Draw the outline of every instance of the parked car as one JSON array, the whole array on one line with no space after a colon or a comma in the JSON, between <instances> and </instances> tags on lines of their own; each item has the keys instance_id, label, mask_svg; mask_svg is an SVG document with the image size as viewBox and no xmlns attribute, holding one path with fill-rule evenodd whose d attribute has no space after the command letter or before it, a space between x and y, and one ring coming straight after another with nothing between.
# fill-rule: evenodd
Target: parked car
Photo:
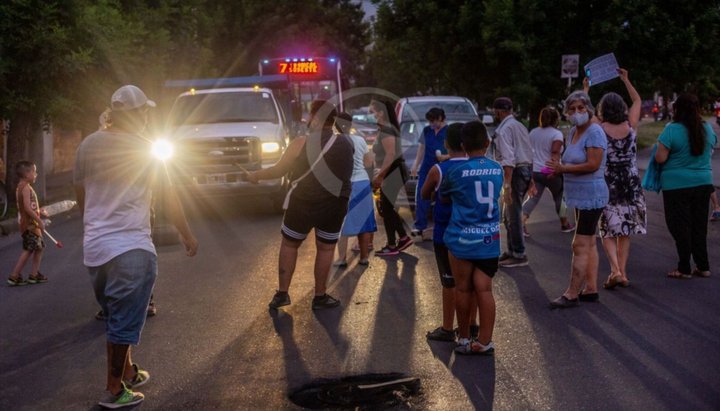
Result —
<instances>
[{"instance_id":1,"label":"parked car","mask_svg":"<svg viewBox=\"0 0 720 411\"><path fill-rule=\"evenodd\" d=\"M376 120L374 115L370 114L367 106L351 111L353 126L353 131L364 139L368 145L372 145L375 141L378 133Z\"/></svg>"},{"instance_id":2,"label":"parked car","mask_svg":"<svg viewBox=\"0 0 720 411\"><path fill-rule=\"evenodd\" d=\"M401 98L395 106L400 128L402 153L409 170L414 164L419 144L419 140L423 130L428 124L425 115L431 108L436 107L443 109L446 116L446 124L451 124L460 122L481 121L488 127L488 135L492 136L494 131L492 114L485 113L480 117L475 107L468 98L456 96L417 96ZM399 196L398 205L407 206L414 211L415 203L415 194L417 187L417 178L411 178L406 184L405 196Z\"/></svg>"}]
</instances>

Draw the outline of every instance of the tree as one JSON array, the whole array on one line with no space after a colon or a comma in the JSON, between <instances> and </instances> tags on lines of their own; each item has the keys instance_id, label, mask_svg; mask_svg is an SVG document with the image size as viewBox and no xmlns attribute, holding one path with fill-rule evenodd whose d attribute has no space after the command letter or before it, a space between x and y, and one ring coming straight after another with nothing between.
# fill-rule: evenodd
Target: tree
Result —
<instances>
[{"instance_id":1,"label":"tree","mask_svg":"<svg viewBox=\"0 0 720 411\"><path fill-rule=\"evenodd\" d=\"M523 114L529 114L533 123L540 109L565 97L567 93L565 81L560 79L560 63L562 54L580 54L581 66L598 56L614 51L619 64L630 71L634 83L642 95L649 96L658 89L667 95L673 91L691 91L706 99L717 95L720 83L718 71L720 56L714 49L713 39L720 37L720 2L716 0L670 1L587 0L580 3L567 0L488 0L482 1L378 0L377 19L374 29L374 45L370 58L375 84L402 95L451 93L468 96L483 106L491 103L495 96L504 95L511 97ZM621 91L618 84L610 82L592 89L592 94L599 96L609 89ZM577 87L583 75L574 82Z\"/></svg>"},{"instance_id":2,"label":"tree","mask_svg":"<svg viewBox=\"0 0 720 411\"><path fill-rule=\"evenodd\" d=\"M8 0L0 4L0 118L10 119L10 130L7 143L7 188L10 201L14 199L14 190L17 180L12 170L15 162L41 149L39 130L43 119L49 119L69 108L73 103L62 94L57 92L58 87L72 82L73 76L80 74L88 64L88 53L74 44L73 19L77 10L73 7L60 7L57 3L37 0ZM42 176L43 164L37 163Z\"/></svg>"}]
</instances>

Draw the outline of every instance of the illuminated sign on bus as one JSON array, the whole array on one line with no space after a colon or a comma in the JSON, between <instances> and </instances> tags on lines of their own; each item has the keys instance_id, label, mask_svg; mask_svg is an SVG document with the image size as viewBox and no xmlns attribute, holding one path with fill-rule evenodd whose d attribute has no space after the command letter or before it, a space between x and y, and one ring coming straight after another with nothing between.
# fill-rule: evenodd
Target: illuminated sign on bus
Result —
<instances>
[{"instance_id":1,"label":"illuminated sign on bus","mask_svg":"<svg viewBox=\"0 0 720 411\"><path fill-rule=\"evenodd\" d=\"M313 61L307 62L282 62L278 63L278 74L319 74L319 68L318 63Z\"/></svg>"}]
</instances>

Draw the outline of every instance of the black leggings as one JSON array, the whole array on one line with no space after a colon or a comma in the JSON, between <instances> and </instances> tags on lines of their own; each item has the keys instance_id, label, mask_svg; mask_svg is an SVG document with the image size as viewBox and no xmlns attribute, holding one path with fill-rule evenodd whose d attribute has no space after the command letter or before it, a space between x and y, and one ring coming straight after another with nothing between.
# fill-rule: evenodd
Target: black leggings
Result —
<instances>
[{"instance_id":1,"label":"black leggings","mask_svg":"<svg viewBox=\"0 0 720 411\"><path fill-rule=\"evenodd\" d=\"M712 184L688 188L662 191L666 224L670 233L674 239L679 260L677 270L684 274L691 274L690 258L692 257L698 270L703 271L710 271L707 248L707 230L709 206L709 198L714 189Z\"/></svg>"},{"instance_id":2,"label":"black leggings","mask_svg":"<svg viewBox=\"0 0 720 411\"><path fill-rule=\"evenodd\" d=\"M403 180L397 179L393 179L390 181L386 180L381 187L380 199L378 202L378 211L383 219L388 245L396 245L396 232L400 239L407 236L402 220L394 206L400 189L404 189L404 183L399 183Z\"/></svg>"}]
</instances>

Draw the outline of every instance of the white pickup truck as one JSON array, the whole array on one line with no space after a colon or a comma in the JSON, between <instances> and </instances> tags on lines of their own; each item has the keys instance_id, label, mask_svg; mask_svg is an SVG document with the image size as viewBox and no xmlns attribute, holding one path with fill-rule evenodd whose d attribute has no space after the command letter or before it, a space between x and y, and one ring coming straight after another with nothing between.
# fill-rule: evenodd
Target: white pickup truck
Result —
<instances>
[{"instance_id":1,"label":"white pickup truck","mask_svg":"<svg viewBox=\"0 0 720 411\"><path fill-rule=\"evenodd\" d=\"M186 91L177 97L171 110L169 119L170 133L169 138L174 147L173 167L175 184L199 196L262 196L271 199L276 207L281 207L287 187L286 178L264 181L259 184L253 184L243 181L242 177L245 172L270 167L278 161L286 148L289 140L288 125L283 111L275 98L271 89L256 87L216 88Z\"/></svg>"}]
</instances>

